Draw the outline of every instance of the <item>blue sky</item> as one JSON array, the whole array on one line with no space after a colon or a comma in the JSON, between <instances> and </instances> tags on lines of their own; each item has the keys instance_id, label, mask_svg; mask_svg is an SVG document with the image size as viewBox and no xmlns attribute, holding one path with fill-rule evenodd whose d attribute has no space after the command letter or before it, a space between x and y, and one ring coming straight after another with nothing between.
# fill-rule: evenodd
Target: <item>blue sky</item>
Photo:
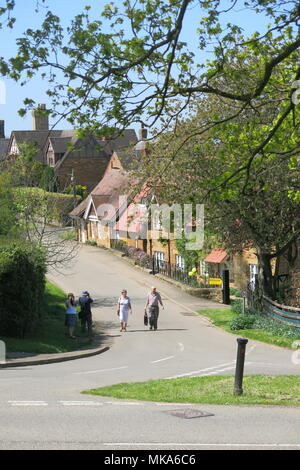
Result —
<instances>
[{"instance_id":1,"label":"blue sky","mask_svg":"<svg viewBox=\"0 0 300 470\"><path fill-rule=\"evenodd\" d=\"M29 84L24 87L11 80L4 79L0 84L0 119L5 120L5 127L6 135L9 136L12 130L27 130L32 128L31 116L29 113L23 118L19 117L18 111L23 105L23 100L28 97L33 99L38 103L49 103L45 92L48 84L38 79L33 79ZM39 27L42 19L47 10L41 5L38 12L34 12L36 0L16 0L17 4L14 13L17 19L17 23L12 30L4 28L0 31L0 55L6 58L13 56L16 51L15 40L28 28L32 28ZM45 0L52 12L59 16L64 25L68 25L73 17L77 14L83 11L84 6L90 5L92 8L90 12L93 17L98 17L104 6L109 0ZM265 18L259 15L252 14L243 10L231 12L226 19L243 27L247 33L256 31L264 30L264 26L267 22ZM190 19L184 30L184 37L186 41L192 44L195 37L194 33L198 25L199 15L195 7L195 15L189 15ZM59 128L70 129L70 124L65 122L59 123ZM1 94L1 85L5 87L5 104ZM5 0L0 0L0 6L3 6ZM121 0L116 0L115 4L122 4ZM55 123L50 121L50 125Z\"/></svg>"}]
</instances>

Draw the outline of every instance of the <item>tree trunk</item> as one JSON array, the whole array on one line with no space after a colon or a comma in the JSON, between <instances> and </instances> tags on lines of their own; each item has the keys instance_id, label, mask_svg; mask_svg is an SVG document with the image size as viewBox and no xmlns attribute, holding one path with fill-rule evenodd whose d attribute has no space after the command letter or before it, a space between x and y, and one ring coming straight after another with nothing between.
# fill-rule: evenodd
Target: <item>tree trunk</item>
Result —
<instances>
[{"instance_id":1,"label":"tree trunk","mask_svg":"<svg viewBox=\"0 0 300 470\"><path fill-rule=\"evenodd\" d=\"M258 277L259 285L262 291L262 294L268 297L273 300L275 300L275 292L273 283L273 279L271 263L271 258L270 254L262 252L259 248L257 251L258 263Z\"/></svg>"}]
</instances>

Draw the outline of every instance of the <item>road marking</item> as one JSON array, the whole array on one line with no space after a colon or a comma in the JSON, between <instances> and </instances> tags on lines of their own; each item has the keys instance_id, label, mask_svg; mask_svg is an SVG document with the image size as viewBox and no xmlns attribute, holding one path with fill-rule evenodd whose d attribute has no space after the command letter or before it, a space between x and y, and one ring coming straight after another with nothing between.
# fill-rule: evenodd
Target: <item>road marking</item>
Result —
<instances>
[{"instance_id":1,"label":"road marking","mask_svg":"<svg viewBox=\"0 0 300 470\"><path fill-rule=\"evenodd\" d=\"M48 406L48 403L43 401L8 401L9 404L13 406Z\"/></svg>"},{"instance_id":2,"label":"road marking","mask_svg":"<svg viewBox=\"0 0 300 470\"><path fill-rule=\"evenodd\" d=\"M63 405L64 406L103 406L103 403L101 402L83 401L60 401L59 403Z\"/></svg>"},{"instance_id":3,"label":"road marking","mask_svg":"<svg viewBox=\"0 0 300 470\"><path fill-rule=\"evenodd\" d=\"M205 373L205 372L214 370L213 374L214 373L218 373L216 372L218 371L213 369L219 369L223 367L230 366L232 366L230 368L234 367L235 361L232 361L228 363L221 364L214 366L202 369L189 372L188 373L180 374L171 377L167 377L167 379L172 379L177 378L194 375L196 374Z\"/></svg>"},{"instance_id":4,"label":"road marking","mask_svg":"<svg viewBox=\"0 0 300 470\"><path fill-rule=\"evenodd\" d=\"M152 443L146 442L148 443L138 442L133 443L131 442L122 442L106 443L102 443L102 445L110 447L111 446L126 446L130 447L145 446L155 446L158 450L160 446L163 447L167 446L171 448L176 446L180 446L182 447L186 446L203 447L238 447L261 448L281 448L279 447L288 448L300 448L300 444L296 444L276 443L274 444L246 443L196 443L198 442L192 443L184 443L186 442L178 443L171 442L167 443L160 442L158 443Z\"/></svg>"},{"instance_id":5,"label":"road marking","mask_svg":"<svg viewBox=\"0 0 300 470\"><path fill-rule=\"evenodd\" d=\"M126 369L129 367L127 366L123 366L121 367L113 368L97 370L89 371L77 372L73 374L76 375L82 375L98 373L105 372L111 372L113 371Z\"/></svg>"},{"instance_id":6,"label":"road marking","mask_svg":"<svg viewBox=\"0 0 300 470\"><path fill-rule=\"evenodd\" d=\"M225 371L231 370L235 368L235 365L221 369L218 369L212 372L210 372L198 375L199 377L215 375Z\"/></svg>"},{"instance_id":7,"label":"road marking","mask_svg":"<svg viewBox=\"0 0 300 470\"><path fill-rule=\"evenodd\" d=\"M105 402L105 404L113 405L118 406L145 406L145 404L144 403L130 402Z\"/></svg>"},{"instance_id":8,"label":"road marking","mask_svg":"<svg viewBox=\"0 0 300 470\"><path fill-rule=\"evenodd\" d=\"M183 343L178 343L180 350L182 353L184 351L184 347Z\"/></svg>"},{"instance_id":9,"label":"road marking","mask_svg":"<svg viewBox=\"0 0 300 470\"><path fill-rule=\"evenodd\" d=\"M176 356L170 356L165 358L164 358L154 361L150 361L151 364L162 362L170 359L172 359Z\"/></svg>"},{"instance_id":10,"label":"road marking","mask_svg":"<svg viewBox=\"0 0 300 470\"><path fill-rule=\"evenodd\" d=\"M249 348L248 353L249 354L255 349L257 345L255 344L254 344Z\"/></svg>"}]
</instances>

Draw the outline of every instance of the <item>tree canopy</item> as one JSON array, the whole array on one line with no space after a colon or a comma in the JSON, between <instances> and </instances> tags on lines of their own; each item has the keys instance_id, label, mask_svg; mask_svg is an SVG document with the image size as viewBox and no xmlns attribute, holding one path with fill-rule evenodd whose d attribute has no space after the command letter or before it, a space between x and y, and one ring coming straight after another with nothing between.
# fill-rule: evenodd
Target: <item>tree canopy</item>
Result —
<instances>
[{"instance_id":1,"label":"tree canopy","mask_svg":"<svg viewBox=\"0 0 300 470\"><path fill-rule=\"evenodd\" d=\"M221 109L202 124L207 129L218 126L249 110L255 109L259 112L262 103L268 99L270 85L285 88L281 98L286 106L278 106L277 112L273 112L273 121L262 138L257 142L247 166L239 171L247 170L255 156L263 151L285 120L294 112L300 74L299 56L300 44L300 5L298 0L227 0L125 0L106 4L98 17L93 18L88 5L81 14L75 16L68 27L63 27L61 19L48 8L40 28L35 30L30 27L16 40L19 49L15 58L1 57L0 62L0 73L23 84L36 75L49 82L48 95L52 103L52 114L58 118L65 117L75 126L104 133L113 127L124 128L141 121L148 127L161 131L171 122L182 116L193 99L204 99L209 96L229 100L232 104L232 113L223 118ZM266 19L265 30L246 33L237 21L232 21L238 11L242 15L255 14ZM2 23L12 27L17 19L13 16L16 0L7 0L1 10ZM21 114L35 105L33 97L28 97L24 102ZM195 32L190 32L187 40L186 30L193 18L197 18ZM174 109L173 102L174 98L181 104ZM51 0L44 0L42 4L51 6ZM38 8L39 1L33 3Z\"/></svg>"},{"instance_id":2,"label":"tree canopy","mask_svg":"<svg viewBox=\"0 0 300 470\"><path fill-rule=\"evenodd\" d=\"M72 123L80 127L91 126L97 129L116 124L125 127L141 120L149 127L154 126L161 117L165 122L180 115L192 97L212 95L230 99L239 110L250 108L265 95L267 86L279 66L292 57L295 61L286 78L290 84L290 98L292 93L292 83L300 78L299 57L299 26L300 8L299 1L255 0L209 0L126 0L105 5L98 19L90 18L90 7L86 7L84 12L73 19L70 26L64 28L59 17L48 9L40 29L34 30L29 27L17 41L18 52L15 58L1 58L0 71L18 81L23 82L38 74L49 81L48 94L52 100L53 109L56 113L65 115ZM239 24L230 22L231 14L238 12L265 15L269 25L262 31L246 34ZM13 9L17 0L6 0L6 5L0 12L11 28L14 24ZM187 42L184 32L191 19L198 18L197 29ZM170 102L175 97L182 98L182 107L174 112ZM32 96L25 101L25 108L33 105ZM249 53L256 55L256 62L248 61ZM51 0L42 2L51 5ZM211 124L222 122L214 120Z\"/></svg>"},{"instance_id":3,"label":"tree canopy","mask_svg":"<svg viewBox=\"0 0 300 470\"><path fill-rule=\"evenodd\" d=\"M299 156L300 4L298 0L125 0L106 4L98 17L92 16L90 6L74 18L69 26L64 27L60 18L48 9L40 28L34 30L29 25L23 36L17 39L18 51L15 57L1 57L0 72L22 84L38 75L49 84L47 93L52 103L51 113L59 119L65 116L72 125L102 134L117 126L122 129L138 122L152 129L157 138L151 154L147 154L145 162L140 162L139 177L159 187L167 201L175 197L177 202L205 202L215 231L222 227L224 237L231 246L244 246L250 241L255 244L263 266L265 282L270 285L270 260L289 248L299 234L299 187L298 180ZM248 32L244 30L236 16L237 12L266 18L266 28ZM14 6L19 0L7 0L1 11L4 26L14 27ZM34 106L33 96L25 100L21 115ZM192 19L197 22L194 32L187 33ZM51 0L44 0L44 4L51 6Z\"/></svg>"},{"instance_id":4,"label":"tree canopy","mask_svg":"<svg viewBox=\"0 0 300 470\"><path fill-rule=\"evenodd\" d=\"M256 107L239 112L232 118L236 108L230 99L211 96L193 102L189 116L177 121L176 125L156 139L140 163L137 175L141 175L161 198L168 203L205 203L205 225L211 234L217 234L220 244L233 252L238 252L250 247L255 248L261 270L261 279L264 290L270 297L274 297L272 268L272 262L282 255L286 256L292 264L297 253L296 243L300 235L300 211L299 204L300 196L299 169L300 158L299 137L299 108L287 115L275 131L271 133L277 124L277 115L289 106L287 95L288 84L284 79L287 67L282 65L267 86L267 96L259 101ZM206 123L212 118L219 119L223 119L223 125L206 128ZM260 144L265 138L263 149Z\"/></svg>"}]
</instances>

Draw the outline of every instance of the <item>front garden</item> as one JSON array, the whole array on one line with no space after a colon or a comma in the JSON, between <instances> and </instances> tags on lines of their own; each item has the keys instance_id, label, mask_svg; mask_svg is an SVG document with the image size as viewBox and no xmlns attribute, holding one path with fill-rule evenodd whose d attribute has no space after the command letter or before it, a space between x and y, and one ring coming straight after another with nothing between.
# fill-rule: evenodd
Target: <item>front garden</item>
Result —
<instances>
[{"instance_id":1,"label":"front garden","mask_svg":"<svg viewBox=\"0 0 300 470\"><path fill-rule=\"evenodd\" d=\"M256 340L283 347L293 348L294 342L300 340L300 328L289 326L275 320L267 316L265 312L259 313L247 308L243 314L243 300L237 299L233 301L230 309L211 309L197 312L209 318L215 326L222 328L228 332L251 339Z\"/></svg>"}]
</instances>

